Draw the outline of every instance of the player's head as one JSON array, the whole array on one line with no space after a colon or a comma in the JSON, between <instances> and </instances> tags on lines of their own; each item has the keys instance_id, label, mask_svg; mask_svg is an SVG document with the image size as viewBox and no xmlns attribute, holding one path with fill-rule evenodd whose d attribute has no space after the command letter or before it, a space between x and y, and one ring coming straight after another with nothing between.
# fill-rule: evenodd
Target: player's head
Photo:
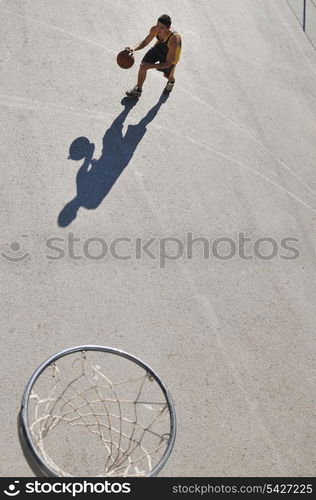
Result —
<instances>
[{"instance_id":1,"label":"player's head","mask_svg":"<svg viewBox=\"0 0 316 500\"><path fill-rule=\"evenodd\" d=\"M162 34L168 31L171 25L171 19L169 15L164 14L158 18L157 24L157 28L158 34Z\"/></svg>"},{"instance_id":2,"label":"player's head","mask_svg":"<svg viewBox=\"0 0 316 500\"><path fill-rule=\"evenodd\" d=\"M68 159L70 159L78 161L91 156L92 157L94 149L94 144L89 141L86 137L78 137L78 138L74 140L70 146Z\"/></svg>"}]
</instances>

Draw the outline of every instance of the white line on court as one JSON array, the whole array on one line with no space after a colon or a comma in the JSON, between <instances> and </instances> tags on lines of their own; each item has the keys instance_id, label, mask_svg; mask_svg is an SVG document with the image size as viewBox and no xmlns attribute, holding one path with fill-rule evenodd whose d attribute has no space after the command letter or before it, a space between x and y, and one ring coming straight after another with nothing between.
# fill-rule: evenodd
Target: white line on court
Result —
<instances>
[{"instance_id":1,"label":"white line on court","mask_svg":"<svg viewBox=\"0 0 316 500\"><path fill-rule=\"evenodd\" d=\"M307 63L313 74L316 75L316 69L313 65L309 58L306 55L304 51L301 47L291 30L288 24L276 6L274 0L270 0L271 3L278 16L281 20L283 24L286 28L299 51Z\"/></svg>"},{"instance_id":2,"label":"white line on court","mask_svg":"<svg viewBox=\"0 0 316 500\"><path fill-rule=\"evenodd\" d=\"M298 175L282 160L266 146L255 138L255 137L248 133L246 129L236 122L229 117L220 112L218 109L194 95L182 87L177 85L177 89L178 88L192 99L198 102L202 105L210 109L219 116L226 121L236 128L243 134L245 135L256 144L263 148L266 151L284 168L294 176L297 180L300 183L314 196L316 196L316 192L311 189L309 185L302 181ZM160 75L153 74L157 77Z\"/></svg>"},{"instance_id":3,"label":"white line on court","mask_svg":"<svg viewBox=\"0 0 316 500\"><path fill-rule=\"evenodd\" d=\"M263 174L255 170L249 166L213 148L207 144L202 143L191 138L191 137L180 134L172 130L167 129L164 127L160 127L156 125L155 128L160 128L168 132L168 134L172 134L185 139L187 141L189 141L207 150L220 157L238 165L250 171L256 175L260 177L286 193L294 199L305 206L307 208L316 213L316 209L311 206L300 198L295 195L290 191L278 183L267 177Z\"/></svg>"},{"instance_id":4,"label":"white line on court","mask_svg":"<svg viewBox=\"0 0 316 500\"><path fill-rule=\"evenodd\" d=\"M283 161L274 154L270 149L246 131L243 127L233 120L222 113L214 107L196 96L191 94L185 89L179 86L178 88L183 92L190 96L194 100L207 107L217 114L236 128L238 128L241 133L245 135L256 144L263 148L266 151L284 168L292 174L312 195L316 197L316 193L310 187L310 186L300 179L296 173Z\"/></svg>"},{"instance_id":5,"label":"white line on court","mask_svg":"<svg viewBox=\"0 0 316 500\"><path fill-rule=\"evenodd\" d=\"M101 112L97 110L66 105L61 104L52 102L50 103L46 103L42 101L34 99L18 97L5 94L0 94L0 105L13 108L23 108L36 111L41 111L62 112L69 111L79 113L83 113L90 114L92 118L98 117L104 121L105 116L107 118L113 119L113 114L106 111Z\"/></svg>"},{"instance_id":6,"label":"white line on court","mask_svg":"<svg viewBox=\"0 0 316 500\"><path fill-rule=\"evenodd\" d=\"M44 22L27 16L25 16L18 14L13 14L14 16L22 18L49 28L74 37L86 43L90 44L99 48L107 51L113 54L117 54L117 51L112 50L107 47L100 44L94 41L71 32L67 30L65 30L61 28Z\"/></svg>"}]
</instances>

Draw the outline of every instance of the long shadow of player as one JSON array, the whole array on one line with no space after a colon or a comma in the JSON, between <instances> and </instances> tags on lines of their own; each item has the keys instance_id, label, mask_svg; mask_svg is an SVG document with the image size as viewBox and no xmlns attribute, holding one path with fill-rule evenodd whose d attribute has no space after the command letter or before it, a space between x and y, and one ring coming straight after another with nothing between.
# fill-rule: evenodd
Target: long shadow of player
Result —
<instances>
[{"instance_id":1,"label":"long shadow of player","mask_svg":"<svg viewBox=\"0 0 316 500\"><path fill-rule=\"evenodd\" d=\"M58 217L58 225L62 227L68 226L75 218L80 207L88 209L94 209L98 207L109 192L123 171L129 163L138 145L144 136L147 130L147 126L155 117L161 106L166 100L168 96L162 95L156 105L152 107L144 118L137 124L128 126L126 134L123 136L122 131L124 122L128 114L134 105L134 102L127 98L121 101L125 108L114 121L111 126L106 132L103 139L103 148L101 157L97 160L93 159L93 155L95 147L86 137L80 137L73 141L70 147L69 155L69 159L84 161L78 172L76 177L77 191L77 195L63 208Z\"/></svg>"}]
</instances>

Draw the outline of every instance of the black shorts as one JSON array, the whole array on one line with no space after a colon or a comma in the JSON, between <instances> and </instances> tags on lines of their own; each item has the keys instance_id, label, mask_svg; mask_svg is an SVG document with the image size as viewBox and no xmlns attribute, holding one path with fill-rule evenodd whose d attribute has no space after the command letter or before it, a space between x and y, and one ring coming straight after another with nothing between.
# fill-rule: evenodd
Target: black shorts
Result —
<instances>
[{"instance_id":1,"label":"black shorts","mask_svg":"<svg viewBox=\"0 0 316 500\"><path fill-rule=\"evenodd\" d=\"M158 63L156 62L162 63L166 62L166 59L165 59L163 54L154 46L146 53L142 60L142 62L146 62L151 64ZM175 65L171 65L170 67L162 69L158 69L156 70L162 72L167 76L169 76L174 66Z\"/></svg>"}]
</instances>

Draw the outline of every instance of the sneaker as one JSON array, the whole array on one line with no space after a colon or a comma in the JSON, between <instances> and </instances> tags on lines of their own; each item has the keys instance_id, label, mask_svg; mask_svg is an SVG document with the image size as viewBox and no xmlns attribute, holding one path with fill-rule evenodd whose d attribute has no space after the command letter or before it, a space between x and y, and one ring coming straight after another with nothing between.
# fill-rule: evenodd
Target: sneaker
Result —
<instances>
[{"instance_id":1,"label":"sneaker","mask_svg":"<svg viewBox=\"0 0 316 500\"><path fill-rule=\"evenodd\" d=\"M134 88L129 91L126 91L126 94L127 96L132 98L133 97L137 97L137 98L141 96L142 92L142 90L139 90L137 86L137 84Z\"/></svg>"},{"instance_id":2,"label":"sneaker","mask_svg":"<svg viewBox=\"0 0 316 500\"><path fill-rule=\"evenodd\" d=\"M175 80L171 81L168 81L164 89L164 93L167 94L171 92L174 86L175 82Z\"/></svg>"}]
</instances>

